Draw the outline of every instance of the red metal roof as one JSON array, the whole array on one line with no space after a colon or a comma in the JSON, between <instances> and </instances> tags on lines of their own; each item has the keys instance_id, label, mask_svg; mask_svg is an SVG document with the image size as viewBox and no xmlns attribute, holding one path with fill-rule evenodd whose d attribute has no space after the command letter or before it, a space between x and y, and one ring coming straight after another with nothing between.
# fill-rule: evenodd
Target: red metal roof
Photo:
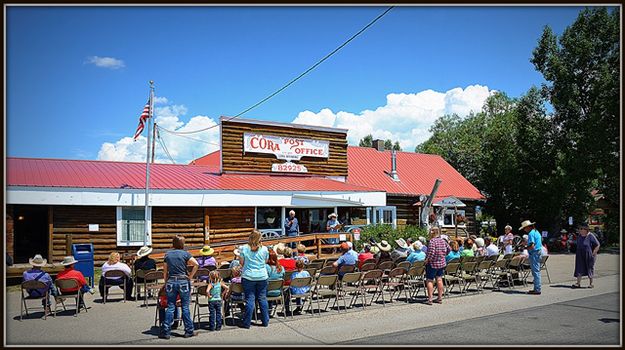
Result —
<instances>
[{"instance_id":1,"label":"red metal roof","mask_svg":"<svg viewBox=\"0 0 625 350\"><path fill-rule=\"evenodd\" d=\"M462 199L483 199L482 193L441 157L437 155L423 154L408 152L397 152L397 171L400 181L396 182L384 172L391 172L391 151L381 152L373 148L357 147L349 146L348 151L348 183L383 190L390 194L418 195L422 194L429 195L437 177L442 180L437 193L437 198L452 196Z\"/></svg>"},{"instance_id":2,"label":"red metal roof","mask_svg":"<svg viewBox=\"0 0 625 350\"><path fill-rule=\"evenodd\" d=\"M26 158L8 158L7 160L7 186L52 187L87 188L145 188L145 163L102 161ZM196 190L238 190L261 191L321 191L344 192L370 192L378 190L318 177L311 177L276 175L265 175L217 174L213 166L156 164L150 166L150 189Z\"/></svg>"}]
</instances>

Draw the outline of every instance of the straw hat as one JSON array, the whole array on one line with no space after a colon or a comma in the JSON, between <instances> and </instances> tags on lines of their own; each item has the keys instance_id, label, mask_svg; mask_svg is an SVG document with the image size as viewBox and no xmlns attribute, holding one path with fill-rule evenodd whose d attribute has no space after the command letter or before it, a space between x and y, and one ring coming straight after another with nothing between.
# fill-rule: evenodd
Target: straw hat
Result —
<instances>
[{"instance_id":1,"label":"straw hat","mask_svg":"<svg viewBox=\"0 0 625 350\"><path fill-rule=\"evenodd\" d=\"M525 227L530 226L535 224L535 222L531 222L530 220L527 220L523 221L520 228L519 229L519 230L523 230Z\"/></svg>"},{"instance_id":2,"label":"straw hat","mask_svg":"<svg viewBox=\"0 0 625 350\"><path fill-rule=\"evenodd\" d=\"M333 212L334 213L329 214L328 218L331 219L329 218L333 218L331 217L337 218L337 214Z\"/></svg>"},{"instance_id":3,"label":"straw hat","mask_svg":"<svg viewBox=\"0 0 625 350\"><path fill-rule=\"evenodd\" d=\"M138 251L136 255L140 258L149 255L153 250L153 248L146 246L142 246Z\"/></svg>"},{"instance_id":4,"label":"straw hat","mask_svg":"<svg viewBox=\"0 0 625 350\"><path fill-rule=\"evenodd\" d=\"M44 259L40 254L36 254L33 258L29 259L30 266L31 265L37 267L42 267L46 265L47 263L47 259Z\"/></svg>"},{"instance_id":5,"label":"straw hat","mask_svg":"<svg viewBox=\"0 0 625 350\"><path fill-rule=\"evenodd\" d=\"M569 232L565 229L563 229L559 232L562 233L564 233L565 234Z\"/></svg>"},{"instance_id":6,"label":"straw hat","mask_svg":"<svg viewBox=\"0 0 625 350\"><path fill-rule=\"evenodd\" d=\"M391 246L386 240L382 240L382 242L380 243L376 243L377 247L382 251L387 252L391 251L392 247Z\"/></svg>"},{"instance_id":7,"label":"straw hat","mask_svg":"<svg viewBox=\"0 0 625 350\"><path fill-rule=\"evenodd\" d=\"M77 262L73 256L66 256L61 263L61 265L65 266L72 265L78 262L78 260Z\"/></svg>"},{"instance_id":8,"label":"straw hat","mask_svg":"<svg viewBox=\"0 0 625 350\"><path fill-rule=\"evenodd\" d=\"M212 256L215 250L208 245L204 245L202 249L200 251L200 255L205 256Z\"/></svg>"},{"instance_id":9,"label":"straw hat","mask_svg":"<svg viewBox=\"0 0 625 350\"><path fill-rule=\"evenodd\" d=\"M395 242L400 248L404 248L404 249L408 248L408 244L407 243L403 238L398 238L400 239L395 240Z\"/></svg>"}]
</instances>

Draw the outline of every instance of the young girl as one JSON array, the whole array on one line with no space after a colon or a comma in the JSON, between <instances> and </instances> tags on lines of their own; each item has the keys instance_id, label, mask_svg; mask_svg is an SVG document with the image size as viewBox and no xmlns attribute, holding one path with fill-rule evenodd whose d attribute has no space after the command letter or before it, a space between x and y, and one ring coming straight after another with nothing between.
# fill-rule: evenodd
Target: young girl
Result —
<instances>
[{"instance_id":1,"label":"young girl","mask_svg":"<svg viewBox=\"0 0 625 350\"><path fill-rule=\"evenodd\" d=\"M209 310L209 331L217 330L217 331L221 330L222 324L222 290L227 291L228 287L223 282L218 271L212 270L209 275L209 281L206 293L209 298L209 302L208 306Z\"/></svg>"},{"instance_id":2,"label":"young girl","mask_svg":"<svg viewBox=\"0 0 625 350\"><path fill-rule=\"evenodd\" d=\"M310 277L309 272L304 270L304 265L303 261L299 260L296 263L297 271L292 274L291 279L299 278ZM290 294L300 294L308 292L310 289L310 287L303 287L299 288L291 287L287 290L290 292L288 298L290 298ZM302 311L301 302L301 298L297 298L296 301L297 308L295 309L295 313L299 313ZM288 308L285 312L289 312ZM287 307L289 304L287 302Z\"/></svg>"}]
</instances>

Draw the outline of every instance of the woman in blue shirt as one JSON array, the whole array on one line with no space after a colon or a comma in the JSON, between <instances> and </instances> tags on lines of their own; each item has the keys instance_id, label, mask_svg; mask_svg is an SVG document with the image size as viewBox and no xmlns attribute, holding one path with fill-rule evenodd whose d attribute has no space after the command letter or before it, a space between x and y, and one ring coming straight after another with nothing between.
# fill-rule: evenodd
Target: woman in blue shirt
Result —
<instances>
[{"instance_id":1,"label":"woman in blue shirt","mask_svg":"<svg viewBox=\"0 0 625 350\"><path fill-rule=\"evenodd\" d=\"M416 261L424 261L426 257L426 253L422 251L423 245L420 241L416 241L412 246L414 250L414 251L410 253L406 260L412 264Z\"/></svg>"},{"instance_id":2,"label":"woman in blue shirt","mask_svg":"<svg viewBox=\"0 0 625 350\"><path fill-rule=\"evenodd\" d=\"M450 244L451 251L450 249L450 251L445 258L447 263L452 260L458 258L458 260L461 256L461 254L459 250L459 245L457 241L452 241Z\"/></svg>"},{"instance_id":3,"label":"woman in blue shirt","mask_svg":"<svg viewBox=\"0 0 625 350\"><path fill-rule=\"evenodd\" d=\"M242 267L242 284L246 301L246 310L242 328L250 329L252 315L257 300L260 306L262 325L268 327L269 319L268 305L266 297L268 282L268 273L266 268L266 264L269 258L269 254L268 249L261 244L261 233L255 229L250 235L247 244L240 249L240 255L239 260Z\"/></svg>"}]
</instances>

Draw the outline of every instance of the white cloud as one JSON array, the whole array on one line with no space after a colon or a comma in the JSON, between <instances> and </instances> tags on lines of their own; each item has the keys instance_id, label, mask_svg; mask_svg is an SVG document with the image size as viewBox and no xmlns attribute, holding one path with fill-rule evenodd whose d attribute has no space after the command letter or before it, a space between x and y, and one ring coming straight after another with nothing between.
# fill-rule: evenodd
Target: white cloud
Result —
<instances>
[{"instance_id":1,"label":"white cloud","mask_svg":"<svg viewBox=\"0 0 625 350\"><path fill-rule=\"evenodd\" d=\"M177 164L184 164L218 149L219 137L219 128L217 127L195 134L177 136L164 131L160 131L160 136L171 156ZM200 115L194 116L186 123L180 118L187 113L187 108L183 105L169 105L155 108L155 123L161 128L174 131L188 131L202 129L216 125L215 119ZM103 160L145 162L147 150L147 127L135 143L131 137L124 137L113 143L109 142L103 143L98 154L98 159ZM156 141L155 162L160 163L171 163L162 146Z\"/></svg>"},{"instance_id":2,"label":"white cloud","mask_svg":"<svg viewBox=\"0 0 625 350\"><path fill-rule=\"evenodd\" d=\"M91 56L87 58L87 63L89 63L102 68L117 69L125 67L125 63L122 60L110 57Z\"/></svg>"},{"instance_id":3,"label":"white cloud","mask_svg":"<svg viewBox=\"0 0 625 350\"><path fill-rule=\"evenodd\" d=\"M388 94L386 105L378 107L374 110L366 110L356 113L341 111L335 113L326 107L317 113L309 111L300 112L292 122L302 124L343 128L348 129L348 142L352 145L357 145L360 139L371 133L373 138L390 139L400 142L402 149L413 152L415 146L426 140L430 135L429 128L436 119L445 114L455 113L462 117L467 116L471 111L480 112L487 97L495 92L486 86L472 85L463 89L458 87L443 93L431 90L426 90L416 93L396 93Z\"/></svg>"},{"instance_id":4,"label":"white cloud","mask_svg":"<svg viewBox=\"0 0 625 350\"><path fill-rule=\"evenodd\" d=\"M166 104L168 103L168 99L165 97L155 96L154 99L154 104Z\"/></svg>"}]
</instances>

